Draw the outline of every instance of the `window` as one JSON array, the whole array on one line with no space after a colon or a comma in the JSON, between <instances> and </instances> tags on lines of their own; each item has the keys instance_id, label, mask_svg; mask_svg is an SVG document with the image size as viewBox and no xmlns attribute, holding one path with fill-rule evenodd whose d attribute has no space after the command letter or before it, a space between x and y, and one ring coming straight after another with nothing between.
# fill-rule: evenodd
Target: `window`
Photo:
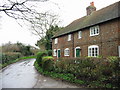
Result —
<instances>
[{"instance_id":1,"label":"window","mask_svg":"<svg viewBox=\"0 0 120 90\"><path fill-rule=\"evenodd\" d=\"M58 42L58 38L55 38L55 42L53 43L57 44Z\"/></svg>"},{"instance_id":2,"label":"window","mask_svg":"<svg viewBox=\"0 0 120 90\"><path fill-rule=\"evenodd\" d=\"M90 30L90 36L100 35L99 34L99 26L93 26L95 27L91 27Z\"/></svg>"},{"instance_id":3,"label":"window","mask_svg":"<svg viewBox=\"0 0 120 90\"><path fill-rule=\"evenodd\" d=\"M82 31L79 31L78 34L78 39L82 38Z\"/></svg>"},{"instance_id":4,"label":"window","mask_svg":"<svg viewBox=\"0 0 120 90\"><path fill-rule=\"evenodd\" d=\"M68 41L71 41L71 34L69 34L68 37Z\"/></svg>"},{"instance_id":5,"label":"window","mask_svg":"<svg viewBox=\"0 0 120 90\"><path fill-rule=\"evenodd\" d=\"M91 45L93 46L89 46L88 49L88 56L93 57L97 57L99 54L99 46L95 45Z\"/></svg>"},{"instance_id":6,"label":"window","mask_svg":"<svg viewBox=\"0 0 120 90\"><path fill-rule=\"evenodd\" d=\"M57 56L57 50L55 48L53 51L53 56Z\"/></svg>"},{"instance_id":7,"label":"window","mask_svg":"<svg viewBox=\"0 0 120 90\"><path fill-rule=\"evenodd\" d=\"M69 56L70 51L69 48L66 48L64 51L64 56Z\"/></svg>"}]
</instances>

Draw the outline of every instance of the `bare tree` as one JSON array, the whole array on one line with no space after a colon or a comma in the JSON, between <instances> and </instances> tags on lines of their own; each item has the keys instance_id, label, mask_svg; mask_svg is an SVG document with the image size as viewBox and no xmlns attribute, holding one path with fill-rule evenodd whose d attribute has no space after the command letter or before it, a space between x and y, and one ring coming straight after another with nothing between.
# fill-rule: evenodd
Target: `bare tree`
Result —
<instances>
[{"instance_id":1,"label":"bare tree","mask_svg":"<svg viewBox=\"0 0 120 90\"><path fill-rule=\"evenodd\" d=\"M35 19L32 19L31 22L31 26L30 30L31 30L33 34L39 36L40 39L44 37L46 33L46 31L47 31L52 27L50 26L55 26L59 24L60 21L58 19L58 15L52 14L48 12L43 13L45 14L38 14L36 18L35 16Z\"/></svg>"},{"instance_id":2,"label":"bare tree","mask_svg":"<svg viewBox=\"0 0 120 90\"><path fill-rule=\"evenodd\" d=\"M15 19L22 19L29 20L30 18L34 18L34 16L37 12L38 13L35 9L32 9L32 6L29 4L27 3L32 2L38 1L41 2L49 1L47 0L1 0L0 3L0 12L3 12L10 17L14 18Z\"/></svg>"},{"instance_id":3,"label":"bare tree","mask_svg":"<svg viewBox=\"0 0 120 90\"><path fill-rule=\"evenodd\" d=\"M50 27L55 25L59 23L58 18L58 16L50 13L48 12L41 13L36 11L33 4L29 4L32 3L36 2L34 1L39 2L45 2L50 0L3 0L1 1L0 2L0 12L3 12L10 17L11 17L17 20L25 20L29 22L31 27L30 29L33 34L39 36L39 38L45 37L44 36L47 30L49 30Z\"/></svg>"}]
</instances>

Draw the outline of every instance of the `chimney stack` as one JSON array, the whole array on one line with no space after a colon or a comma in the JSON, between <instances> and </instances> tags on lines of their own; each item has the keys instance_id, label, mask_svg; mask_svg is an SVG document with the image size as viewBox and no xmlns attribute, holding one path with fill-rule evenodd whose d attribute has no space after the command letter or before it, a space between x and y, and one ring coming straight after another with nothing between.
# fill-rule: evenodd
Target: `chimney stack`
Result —
<instances>
[{"instance_id":1,"label":"chimney stack","mask_svg":"<svg viewBox=\"0 0 120 90\"><path fill-rule=\"evenodd\" d=\"M89 4L91 5L86 8L87 14L88 15L89 15L93 12L96 11L96 7L94 6L94 2L92 2Z\"/></svg>"}]
</instances>

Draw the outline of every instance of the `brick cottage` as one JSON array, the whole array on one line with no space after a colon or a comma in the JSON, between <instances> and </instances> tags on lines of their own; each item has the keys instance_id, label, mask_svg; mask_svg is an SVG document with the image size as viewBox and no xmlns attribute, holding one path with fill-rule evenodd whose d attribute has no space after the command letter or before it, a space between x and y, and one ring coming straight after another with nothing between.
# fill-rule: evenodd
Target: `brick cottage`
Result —
<instances>
[{"instance_id":1,"label":"brick cottage","mask_svg":"<svg viewBox=\"0 0 120 90\"><path fill-rule=\"evenodd\" d=\"M94 2L92 2L89 4L91 5L86 8L87 14L87 15L81 18L74 21L62 30L56 33L52 39L52 45L53 53L53 57L57 59L57 58L62 57L82 57L87 56L94 57L101 56L105 57L112 56L119 56L120 58L120 1L115 3L100 10L96 11L96 7L94 6Z\"/></svg>"}]
</instances>

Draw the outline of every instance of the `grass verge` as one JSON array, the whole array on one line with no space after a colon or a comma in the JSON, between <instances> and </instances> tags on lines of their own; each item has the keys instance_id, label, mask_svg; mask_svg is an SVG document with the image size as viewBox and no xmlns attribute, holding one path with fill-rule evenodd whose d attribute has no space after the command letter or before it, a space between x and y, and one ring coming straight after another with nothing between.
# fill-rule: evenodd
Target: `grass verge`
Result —
<instances>
[{"instance_id":1,"label":"grass verge","mask_svg":"<svg viewBox=\"0 0 120 90\"><path fill-rule=\"evenodd\" d=\"M28 56L26 57L21 57L15 60L10 60L9 62L2 64L0 64L0 69L5 67L13 63L15 63L21 60L29 59L36 58L36 56Z\"/></svg>"}]
</instances>

